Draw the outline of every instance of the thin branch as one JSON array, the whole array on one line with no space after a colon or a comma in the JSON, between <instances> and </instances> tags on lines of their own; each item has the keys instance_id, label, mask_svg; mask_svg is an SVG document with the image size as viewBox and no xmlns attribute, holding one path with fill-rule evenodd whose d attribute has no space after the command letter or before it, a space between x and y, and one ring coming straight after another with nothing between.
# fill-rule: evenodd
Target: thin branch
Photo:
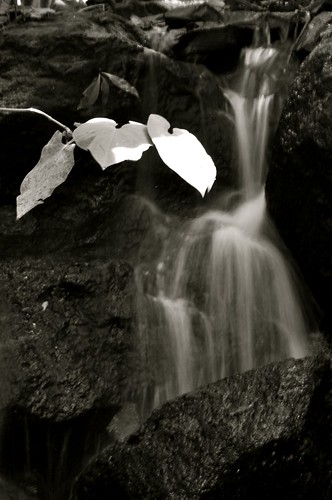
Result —
<instances>
[{"instance_id":1,"label":"thin branch","mask_svg":"<svg viewBox=\"0 0 332 500\"><path fill-rule=\"evenodd\" d=\"M301 42L304 35L311 20L311 15L309 10L305 10L305 11L301 11L301 15L304 12L304 24L302 28L293 45L292 50L297 50L300 45ZM298 24L299 22L301 20L298 20Z\"/></svg>"},{"instance_id":2,"label":"thin branch","mask_svg":"<svg viewBox=\"0 0 332 500\"><path fill-rule=\"evenodd\" d=\"M43 116L57 125L67 133L67 134L72 135L72 132L70 128L63 124L46 113L42 111L35 108L0 108L0 112L17 113L23 113L30 112L39 114Z\"/></svg>"}]
</instances>

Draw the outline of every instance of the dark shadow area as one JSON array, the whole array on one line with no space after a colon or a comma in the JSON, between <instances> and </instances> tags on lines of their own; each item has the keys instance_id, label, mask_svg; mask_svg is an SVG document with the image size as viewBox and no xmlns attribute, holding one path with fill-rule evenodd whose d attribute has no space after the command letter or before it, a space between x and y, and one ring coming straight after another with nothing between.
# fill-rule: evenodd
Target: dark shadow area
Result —
<instances>
[{"instance_id":1,"label":"dark shadow area","mask_svg":"<svg viewBox=\"0 0 332 500\"><path fill-rule=\"evenodd\" d=\"M106 430L106 427L114 415L114 408L102 408L91 411L77 418L62 422L55 422L38 419L18 408L9 409L4 418L0 454L0 467L1 475L14 482L26 490L34 493L39 500L66 500L70 498L72 487L76 477L86 465L90 459L101 451L112 440Z\"/></svg>"}]
</instances>

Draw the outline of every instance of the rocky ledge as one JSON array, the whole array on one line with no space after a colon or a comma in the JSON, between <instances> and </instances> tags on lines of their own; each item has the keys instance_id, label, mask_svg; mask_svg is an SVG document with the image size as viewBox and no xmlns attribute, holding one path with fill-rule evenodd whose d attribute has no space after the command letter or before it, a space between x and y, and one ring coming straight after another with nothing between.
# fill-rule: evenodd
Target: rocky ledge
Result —
<instances>
[{"instance_id":1,"label":"rocky ledge","mask_svg":"<svg viewBox=\"0 0 332 500\"><path fill-rule=\"evenodd\" d=\"M328 500L331 495L331 441L332 433L331 408L332 382L330 366L328 360L308 359L295 361L291 360L269 366L209 385L166 404L153 412L151 416L141 428L124 442L109 447L90 465L80 478L74 496L75 500L106 500L112 497L126 499L145 498L215 499L219 498L238 499L257 498L262 500L268 497L274 499L285 498L290 500L318 498Z\"/></svg>"}]
</instances>

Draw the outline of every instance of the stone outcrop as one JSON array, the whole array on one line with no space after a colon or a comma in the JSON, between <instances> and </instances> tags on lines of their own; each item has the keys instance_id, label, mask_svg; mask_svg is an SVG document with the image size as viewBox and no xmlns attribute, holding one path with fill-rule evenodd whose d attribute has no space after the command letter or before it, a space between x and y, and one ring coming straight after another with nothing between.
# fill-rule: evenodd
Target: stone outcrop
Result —
<instances>
[{"instance_id":1,"label":"stone outcrop","mask_svg":"<svg viewBox=\"0 0 332 500\"><path fill-rule=\"evenodd\" d=\"M331 462L331 373L328 362L308 358L304 360L291 360L239 375L207 386L168 403L153 413L143 426L123 443L109 448L88 468L77 485L75 500L105 500L113 496L117 498L168 498L195 499L230 498L234 499L259 498L311 499L316 497L327 500L331 494L331 479L329 469Z\"/></svg>"},{"instance_id":2,"label":"stone outcrop","mask_svg":"<svg viewBox=\"0 0 332 500\"><path fill-rule=\"evenodd\" d=\"M0 478L0 494L4 499L9 500L37 500L35 495L33 493L29 494L26 493L15 486L5 481L4 479Z\"/></svg>"},{"instance_id":3,"label":"stone outcrop","mask_svg":"<svg viewBox=\"0 0 332 500\"><path fill-rule=\"evenodd\" d=\"M323 311L324 317L324 330L331 337L331 315L330 298L332 293L331 240L332 207L331 198L331 186L332 138L331 134L332 122L332 37L325 37L304 61L295 80L283 111L276 137L266 187L268 208L284 240L292 252L300 268Z\"/></svg>"},{"instance_id":4,"label":"stone outcrop","mask_svg":"<svg viewBox=\"0 0 332 500\"><path fill-rule=\"evenodd\" d=\"M127 367L130 363L130 353L133 349L134 284L132 267L127 262L113 261L104 263L90 262L71 262L44 258L35 260L23 259L18 262L1 263L1 287L3 298L1 310L2 369L8 376L10 404L24 407L36 416L58 420L75 417L92 408L114 406L115 410L120 406L122 396L129 384Z\"/></svg>"}]
</instances>

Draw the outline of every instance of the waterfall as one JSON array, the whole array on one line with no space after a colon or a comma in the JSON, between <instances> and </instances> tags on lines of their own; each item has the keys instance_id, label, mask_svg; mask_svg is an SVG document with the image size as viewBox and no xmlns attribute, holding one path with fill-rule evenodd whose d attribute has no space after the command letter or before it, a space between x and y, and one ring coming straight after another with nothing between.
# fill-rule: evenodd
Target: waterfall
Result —
<instances>
[{"instance_id":1,"label":"waterfall","mask_svg":"<svg viewBox=\"0 0 332 500\"><path fill-rule=\"evenodd\" d=\"M210 211L183 227L178 236L165 244L164 252L152 278L144 281L142 272L137 269L137 281L139 285L138 311L141 359L147 373L140 400L142 415L146 416L153 408L168 400L209 382L289 357L303 357L307 352L308 327L300 298L295 274L280 248L278 236L266 213L264 188L267 166L266 154L277 95L275 74L270 75L280 54L272 47L244 49L240 80L224 91L235 129L238 175L237 205L227 212L219 210Z\"/></svg>"}]
</instances>

